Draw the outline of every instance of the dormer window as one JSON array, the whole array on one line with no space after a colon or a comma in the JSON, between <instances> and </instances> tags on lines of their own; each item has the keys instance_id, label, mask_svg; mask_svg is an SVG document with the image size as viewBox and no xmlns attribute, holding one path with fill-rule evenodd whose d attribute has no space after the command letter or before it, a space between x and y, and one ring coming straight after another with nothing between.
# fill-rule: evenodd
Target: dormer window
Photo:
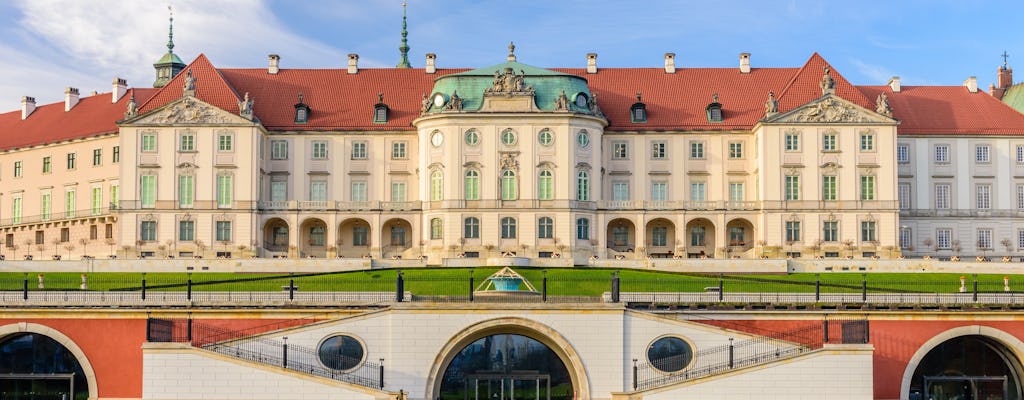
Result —
<instances>
[{"instance_id":1,"label":"dormer window","mask_svg":"<svg viewBox=\"0 0 1024 400\"><path fill-rule=\"evenodd\" d=\"M718 101L718 96L716 92L713 96L713 102L709 104L706 108L706 112L707 118L709 122L722 122L723 118L722 109L722 105Z\"/></svg>"},{"instance_id":2,"label":"dormer window","mask_svg":"<svg viewBox=\"0 0 1024 400\"><path fill-rule=\"evenodd\" d=\"M298 96L298 103L294 105L295 109L295 117L294 122L297 124L304 124L308 123L310 114L310 107L304 103L303 98L303 94L300 92Z\"/></svg>"},{"instance_id":3,"label":"dormer window","mask_svg":"<svg viewBox=\"0 0 1024 400\"><path fill-rule=\"evenodd\" d=\"M378 103L374 105L373 123L386 123L388 119L389 108L383 101L383 93L378 93Z\"/></svg>"},{"instance_id":4,"label":"dormer window","mask_svg":"<svg viewBox=\"0 0 1024 400\"><path fill-rule=\"evenodd\" d=\"M636 95L638 101L632 105L630 109L630 115L632 123L647 123L647 114L646 105L642 101L642 94L638 91Z\"/></svg>"}]
</instances>

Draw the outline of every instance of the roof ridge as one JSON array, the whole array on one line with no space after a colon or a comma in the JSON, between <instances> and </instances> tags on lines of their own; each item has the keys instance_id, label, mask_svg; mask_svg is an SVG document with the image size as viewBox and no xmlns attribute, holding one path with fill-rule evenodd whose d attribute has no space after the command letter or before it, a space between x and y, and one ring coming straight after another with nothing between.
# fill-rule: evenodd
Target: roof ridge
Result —
<instances>
[{"instance_id":1,"label":"roof ridge","mask_svg":"<svg viewBox=\"0 0 1024 400\"><path fill-rule=\"evenodd\" d=\"M237 112L237 103L240 98L236 90L212 63L204 53L200 53L193 61L184 68L153 96L139 107L140 113L148 112L183 96L183 82L189 73L194 71L193 76L197 75L214 76L213 82L199 81L199 87L196 93L195 98L215 105L229 112ZM218 99L226 89L229 99Z\"/></svg>"},{"instance_id":2,"label":"roof ridge","mask_svg":"<svg viewBox=\"0 0 1024 400\"><path fill-rule=\"evenodd\" d=\"M822 59L822 61L825 61L826 65L830 65L824 59L816 50L796 72L786 84L781 92L777 98L781 101L786 95L799 76L800 77L810 64L816 57Z\"/></svg>"}]
</instances>

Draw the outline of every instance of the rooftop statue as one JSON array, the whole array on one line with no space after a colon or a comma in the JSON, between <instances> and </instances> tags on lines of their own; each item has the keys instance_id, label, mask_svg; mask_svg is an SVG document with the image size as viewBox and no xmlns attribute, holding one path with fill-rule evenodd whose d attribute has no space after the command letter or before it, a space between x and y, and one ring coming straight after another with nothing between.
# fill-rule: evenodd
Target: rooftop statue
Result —
<instances>
[{"instance_id":1,"label":"rooftop statue","mask_svg":"<svg viewBox=\"0 0 1024 400\"><path fill-rule=\"evenodd\" d=\"M820 83L820 86L822 90L822 94L829 94L834 93L835 87L835 83L834 79L830 76L830 69L827 65L824 68L824 75Z\"/></svg>"},{"instance_id":2,"label":"rooftop statue","mask_svg":"<svg viewBox=\"0 0 1024 400\"><path fill-rule=\"evenodd\" d=\"M876 112L880 114L892 117L892 109L887 97L887 96L883 91L876 99Z\"/></svg>"},{"instance_id":3,"label":"rooftop statue","mask_svg":"<svg viewBox=\"0 0 1024 400\"><path fill-rule=\"evenodd\" d=\"M136 116L138 113L138 104L136 100L133 92L127 104L127 110L125 114L125 118L130 118Z\"/></svg>"},{"instance_id":4,"label":"rooftop statue","mask_svg":"<svg viewBox=\"0 0 1024 400\"><path fill-rule=\"evenodd\" d=\"M239 111L240 115L251 118L253 114L254 101L249 98L249 92L246 92L243 100L239 102Z\"/></svg>"},{"instance_id":5,"label":"rooftop statue","mask_svg":"<svg viewBox=\"0 0 1024 400\"><path fill-rule=\"evenodd\" d=\"M554 109L557 111L569 111L569 101L566 95L564 90L562 90L560 96L554 100Z\"/></svg>"},{"instance_id":6,"label":"rooftop statue","mask_svg":"<svg viewBox=\"0 0 1024 400\"><path fill-rule=\"evenodd\" d=\"M765 104L765 111L766 117L771 116L778 113L778 101L775 97L773 91L769 91L769 96Z\"/></svg>"}]
</instances>

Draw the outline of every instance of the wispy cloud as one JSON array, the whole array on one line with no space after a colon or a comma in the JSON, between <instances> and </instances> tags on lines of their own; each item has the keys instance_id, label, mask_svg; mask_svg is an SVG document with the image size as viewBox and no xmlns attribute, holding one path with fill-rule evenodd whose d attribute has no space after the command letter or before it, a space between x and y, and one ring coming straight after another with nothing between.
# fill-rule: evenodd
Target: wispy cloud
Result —
<instances>
[{"instance_id":1,"label":"wispy cloud","mask_svg":"<svg viewBox=\"0 0 1024 400\"><path fill-rule=\"evenodd\" d=\"M879 85L884 84L892 77L897 75L892 70L880 65L867 63L859 59L850 59L850 63L854 65L860 74L869 78L872 82L868 84Z\"/></svg>"}]
</instances>

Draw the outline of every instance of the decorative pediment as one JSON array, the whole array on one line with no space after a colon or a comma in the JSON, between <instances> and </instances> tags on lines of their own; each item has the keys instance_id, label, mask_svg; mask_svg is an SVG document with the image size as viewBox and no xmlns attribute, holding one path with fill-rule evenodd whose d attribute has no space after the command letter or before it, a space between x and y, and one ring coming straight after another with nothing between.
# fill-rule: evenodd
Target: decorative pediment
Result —
<instances>
[{"instance_id":1,"label":"decorative pediment","mask_svg":"<svg viewBox=\"0 0 1024 400\"><path fill-rule=\"evenodd\" d=\"M185 96L177 101L170 103L150 112L123 122L128 124L151 125L211 125L228 124L232 125L243 124L252 124L249 120L223 110L201 100L189 96Z\"/></svg>"},{"instance_id":2,"label":"decorative pediment","mask_svg":"<svg viewBox=\"0 0 1024 400\"><path fill-rule=\"evenodd\" d=\"M866 109L833 94L826 94L820 98L796 108L788 112L776 115L765 119L766 123L847 123L890 124L897 121L891 118Z\"/></svg>"}]
</instances>

